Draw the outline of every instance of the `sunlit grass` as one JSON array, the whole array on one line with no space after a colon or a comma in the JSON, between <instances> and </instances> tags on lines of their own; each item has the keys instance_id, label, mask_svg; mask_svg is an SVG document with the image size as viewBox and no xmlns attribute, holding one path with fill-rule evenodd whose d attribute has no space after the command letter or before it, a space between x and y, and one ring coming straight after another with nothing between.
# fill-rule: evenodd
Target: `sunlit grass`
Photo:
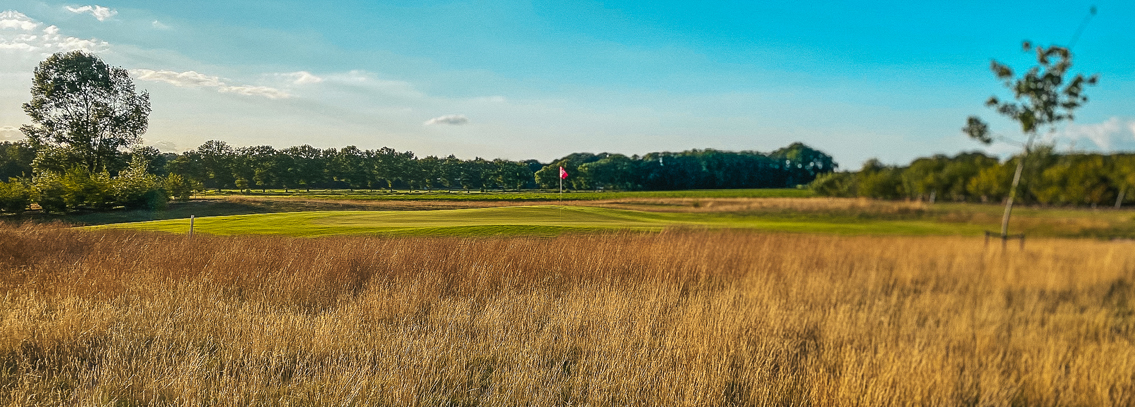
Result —
<instances>
[{"instance_id":1,"label":"sunlit grass","mask_svg":"<svg viewBox=\"0 0 1135 407\"><path fill-rule=\"evenodd\" d=\"M84 231L56 227L0 225L0 403L11 405L690 405L906 406L911 405L1067 405L1122 406L1135 404L1135 246L1127 242L1031 239L1024 249L985 247L978 237L861 237L758 233L736 230L668 230L661 233L566 234L555 237L332 237L305 239L276 236L182 236L131 231Z\"/></svg>"},{"instance_id":2,"label":"sunlit grass","mask_svg":"<svg viewBox=\"0 0 1135 407\"><path fill-rule=\"evenodd\" d=\"M204 197L231 196L316 199L383 200L492 201L582 201L636 198L687 198L691 197L712 198L781 198L786 197L799 198L816 196L811 190L800 188L783 188L779 189L729 189L707 190L653 191L615 191L569 190L564 193L546 190L503 191L453 190L414 191L404 190L389 191L385 190L284 190L279 189L242 191L231 190L207 191L199 196Z\"/></svg>"},{"instance_id":3,"label":"sunlit grass","mask_svg":"<svg viewBox=\"0 0 1135 407\"><path fill-rule=\"evenodd\" d=\"M781 218L731 213L655 212L581 206L510 206L506 207L426 211L319 211L208 217L199 218L194 221L194 232L224 235L247 234L276 234L294 236L352 235L393 233L426 235L436 231L448 235L519 234L551 234L576 231L628 230L657 231L667 227L734 228L789 232L845 234L902 235L977 235L981 233L982 226L959 223L945 223L922 220L882 220ZM189 219L116 224L92 227L188 233Z\"/></svg>"}]
</instances>

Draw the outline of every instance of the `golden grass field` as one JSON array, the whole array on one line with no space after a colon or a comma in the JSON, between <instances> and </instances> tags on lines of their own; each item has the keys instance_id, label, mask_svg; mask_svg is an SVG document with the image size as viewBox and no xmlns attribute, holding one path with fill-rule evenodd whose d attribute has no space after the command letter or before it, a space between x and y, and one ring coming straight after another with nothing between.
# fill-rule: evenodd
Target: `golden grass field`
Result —
<instances>
[{"instance_id":1,"label":"golden grass field","mask_svg":"<svg viewBox=\"0 0 1135 407\"><path fill-rule=\"evenodd\" d=\"M373 406L576 405L1039 406L1125 406L1135 404L1135 243L1030 239L1025 248L988 246L973 237L885 237L772 234L740 230L667 230L661 233L568 234L557 237L374 237L186 236L132 231L83 231L61 227L0 225L0 403L7 405L369 405Z\"/></svg>"}]
</instances>

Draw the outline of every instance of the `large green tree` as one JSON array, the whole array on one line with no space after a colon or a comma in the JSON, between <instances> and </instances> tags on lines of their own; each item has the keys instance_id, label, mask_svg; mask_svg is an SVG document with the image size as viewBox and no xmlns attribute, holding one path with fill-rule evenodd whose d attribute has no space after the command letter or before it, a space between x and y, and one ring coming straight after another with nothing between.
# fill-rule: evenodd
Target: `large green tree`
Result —
<instances>
[{"instance_id":1,"label":"large green tree","mask_svg":"<svg viewBox=\"0 0 1135 407\"><path fill-rule=\"evenodd\" d=\"M1036 52L1037 64L1018 78L1011 67L995 60L991 61L991 71L1013 94L1013 100L1003 100L995 95L986 100L986 105L1019 124L1022 132L1027 138L1010 187L1002 222L1001 237L1007 236L1009 220L1026 159L1031 151L1038 132L1047 129L1054 130L1061 122L1073 120L1073 112L1089 99L1082 93L1086 86L1097 84L1098 74L1087 77L1078 73L1069 80L1065 78L1072 66L1072 52L1067 48L1056 46L1035 46L1027 41L1022 44L1024 52ZM987 145L993 141L988 124L976 116L970 116L962 130L971 137Z\"/></svg>"},{"instance_id":2,"label":"large green tree","mask_svg":"<svg viewBox=\"0 0 1135 407\"><path fill-rule=\"evenodd\" d=\"M71 150L79 162L71 163L92 172L105 170L108 162L116 157L119 151L138 144L148 125L148 115L151 111L148 92L137 93L126 69L108 65L95 55L82 51L52 54L35 69L31 93L33 98L22 107L34 123L20 128L34 146L62 147Z\"/></svg>"}]
</instances>

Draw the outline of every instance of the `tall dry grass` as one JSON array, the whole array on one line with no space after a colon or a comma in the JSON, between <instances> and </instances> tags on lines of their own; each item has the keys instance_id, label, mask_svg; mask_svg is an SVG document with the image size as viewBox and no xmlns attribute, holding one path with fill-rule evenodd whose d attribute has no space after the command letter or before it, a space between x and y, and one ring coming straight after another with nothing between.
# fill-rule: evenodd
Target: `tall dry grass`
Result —
<instances>
[{"instance_id":1,"label":"tall dry grass","mask_svg":"<svg viewBox=\"0 0 1135 407\"><path fill-rule=\"evenodd\" d=\"M984 249L980 239L839 237L715 231L669 231L659 234L572 235L555 238L319 238L177 236L128 232L83 232L43 226L0 227L0 400L9 405L710 405L1090 405L1135 405L1135 245L1094 241L1029 241L1024 251Z\"/></svg>"}]
</instances>

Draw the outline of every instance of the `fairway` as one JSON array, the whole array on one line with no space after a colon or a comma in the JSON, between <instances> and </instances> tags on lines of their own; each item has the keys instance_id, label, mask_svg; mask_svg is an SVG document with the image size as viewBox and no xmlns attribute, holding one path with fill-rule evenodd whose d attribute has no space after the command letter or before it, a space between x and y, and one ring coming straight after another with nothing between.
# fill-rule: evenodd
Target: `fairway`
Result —
<instances>
[{"instance_id":1,"label":"fairway","mask_svg":"<svg viewBox=\"0 0 1135 407\"><path fill-rule=\"evenodd\" d=\"M712 213L669 213L577 206L554 206L546 205L423 211L316 211L205 217L196 218L194 232L220 235L261 234L300 236L357 235L556 235L567 232L588 232L621 230L658 231L670 227L715 228L736 228L772 231L851 235L979 235L982 229L979 225L935 222L923 220L899 220L843 221L828 219L788 219L755 215ZM127 229L185 233L189 230L189 219L178 219L93 226L88 229Z\"/></svg>"}]
</instances>

